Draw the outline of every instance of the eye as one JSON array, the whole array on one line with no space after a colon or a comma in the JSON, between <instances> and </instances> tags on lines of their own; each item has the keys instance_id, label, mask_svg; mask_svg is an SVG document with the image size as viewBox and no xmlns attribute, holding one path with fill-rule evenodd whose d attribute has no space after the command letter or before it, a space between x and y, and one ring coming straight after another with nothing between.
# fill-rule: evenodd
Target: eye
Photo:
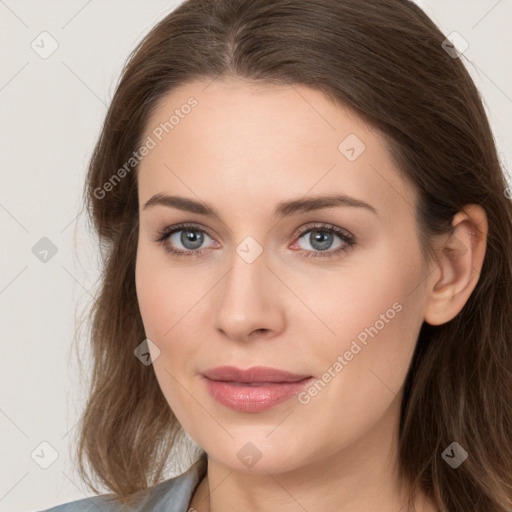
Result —
<instances>
[{"instance_id":1,"label":"eye","mask_svg":"<svg viewBox=\"0 0 512 512\"><path fill-rule=\"evenodd\" d=\"M304 238L305 242L310 247L297 247L306 253L305 257L325 258L334 257L356 245L355 238L349 233L335 226L322 223L302 228L296 241L290 248L295 249L299 241ZM194 224L181 224L171 226L158 233L157 237L154 241L162 245L165 251L176 257L194 256L203 256L207 251L209 246L203 247L204 242L209 242L210 248L215 243L217 248L221 246L201 227ZM337 237L338 242L335 246Z\"/></svg>"},{"instance_id":2,"label":"eye","mask_svg":"<svg viewBox=\"0 0 512 512\"><path fill-rule=\"evenodd\" d=\"M307 247L303 248L307 253L305 257L333 257L349 249L355 245L355 238L347 232L335 226L323 224L317 224L311 227L303 228L299 234L299 237L295 245L304 238ZM335 246L336 238L338 238L338 242Z\"/></svg>"},{"instance_id":3,"label":"eye","mask_svg":"<svg viewBox=\"0 0 512 512\"><path fill-rule=\"evenodd\" d=\"M206 249L199 249L208 239L213 243L213 239L199 226L188 224L182 224L171 227L165 229L159 233L155 241L162 244L166 251L176 256L195 256L202 255Z\"/></svg>"}]
</instances>

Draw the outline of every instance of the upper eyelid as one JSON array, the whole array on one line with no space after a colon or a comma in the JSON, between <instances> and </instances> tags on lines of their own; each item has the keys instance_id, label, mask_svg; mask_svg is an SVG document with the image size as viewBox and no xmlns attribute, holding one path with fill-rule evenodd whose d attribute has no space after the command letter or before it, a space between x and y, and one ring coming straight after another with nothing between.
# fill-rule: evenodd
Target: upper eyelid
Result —
<instances>
[{"instance_id":1,"label":"upper eyelid","mask_svg":"<svg viewBox=\"0 0 512 512\"><path fill-rule=\"evenodd\" d=\"M206 233L209 237L213 239L214 237L207 228L204 227L197 224L191 223L181 223L176 225L167 227L162 230L162 234L167 233L168 236L177 232L184 230L191 230L195 229L202 232Z\"/></svg>"},{"instance_id":2,"label":"upper eyelid","mask_svg":"<svg viewBox=\"0 0 512 512\"><path fill-rule=\"evenodd\" d=\"M301 237L309 231L316 229L320 231L325 229L326 231L330 230L337 234L343 234L351 238L355 238L355 236L350 232L346 229L329 223L319 222L314 222L313 225L307 225L298 229L298 235Z\"/></svg>"}]
</instances>

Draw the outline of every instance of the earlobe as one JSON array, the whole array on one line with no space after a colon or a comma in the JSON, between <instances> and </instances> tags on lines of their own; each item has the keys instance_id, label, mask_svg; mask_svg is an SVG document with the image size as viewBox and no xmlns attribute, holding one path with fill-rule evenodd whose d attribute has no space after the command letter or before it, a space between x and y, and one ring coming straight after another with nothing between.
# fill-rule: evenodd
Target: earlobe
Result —
<instances>
[{"instance_id":1,"label":"earlobe","mask_svg":"<svg viewBox=\"0 0 512 512\"><path fill-rule=\"evenodd\" d=\"M441 325L451 320L461 311L474 289L479 279L486 251L488 227L487 217L484 209L477 205L468 205L455 215L452 221L453 231L448 235L444 235L441 242L436 250L437 255L436 268L429 274L425 314L425 321L432 325Z\"/></svg>"}]
</instances>

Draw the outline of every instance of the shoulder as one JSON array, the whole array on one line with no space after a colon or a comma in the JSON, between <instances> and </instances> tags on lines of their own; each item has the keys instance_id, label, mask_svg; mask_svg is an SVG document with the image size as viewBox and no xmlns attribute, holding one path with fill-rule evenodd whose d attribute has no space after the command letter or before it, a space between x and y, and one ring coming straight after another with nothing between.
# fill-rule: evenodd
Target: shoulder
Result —
<instances>
[{"instance_id":1,"label":"shoulder","mask_svg":"<svg viewBox=\"0 0 512 512\"><path fill-rule=\"evenodd\" d=\"M111 493L82 499L59 505L41 512L163 512L187 512L192 495L198 485L205 474L207 465L205 455L195 462L186 472L179 476L165 481L137 494L134 502L129 505L124 505L116 501Z\"/></svg>"}]
</instances>

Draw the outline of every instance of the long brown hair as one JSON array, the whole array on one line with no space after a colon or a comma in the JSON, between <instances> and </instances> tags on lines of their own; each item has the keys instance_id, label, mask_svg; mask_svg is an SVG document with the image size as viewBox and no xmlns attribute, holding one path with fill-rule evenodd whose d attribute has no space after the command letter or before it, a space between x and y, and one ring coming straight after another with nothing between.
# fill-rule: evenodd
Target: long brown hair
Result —
<instances>
[{"instance_id":1,"label":"long brown hair","mask_svg":"<svg viewBox=\"0 0 512 512\"><path fill-rule=\"evenodd\" d=\"M399 170L419 192L417 215L421 245L426 262L435 256L429 236L449 232L452 217L467 204L478 204L486 211L489 227L487 250L478 282L461 312L449 322L435 327L424 322L405 384L399 431L399 470L414 489L422 489L441 512L512 511L512 205L505 192L507 185L480 96L462 61L444 50L445 36L417 5L407 0L187 0L159 22L133 51L122 74L89 165L84 201L100 240L104 265L99 293L91 312L92 382L79 431L78 456L80 475L95 492L99 492L88 475L87 462L96 481L107 487L120 500L128 500L134 493L162 481L171 448L175 448L181 428L160 389L153 370L134 357L134 349L146 338L137 302L134 277L138 230L137 167L127 168L120 181L112 178L140 146L148 118L168 91L195 79L243 78L249 81L279 85L300 84L315 88L334 101L347 106L385 134L391 155ZM470 456L455 470L440 455L454 441L467 450Z\"/></svg>"}]
</instances>

